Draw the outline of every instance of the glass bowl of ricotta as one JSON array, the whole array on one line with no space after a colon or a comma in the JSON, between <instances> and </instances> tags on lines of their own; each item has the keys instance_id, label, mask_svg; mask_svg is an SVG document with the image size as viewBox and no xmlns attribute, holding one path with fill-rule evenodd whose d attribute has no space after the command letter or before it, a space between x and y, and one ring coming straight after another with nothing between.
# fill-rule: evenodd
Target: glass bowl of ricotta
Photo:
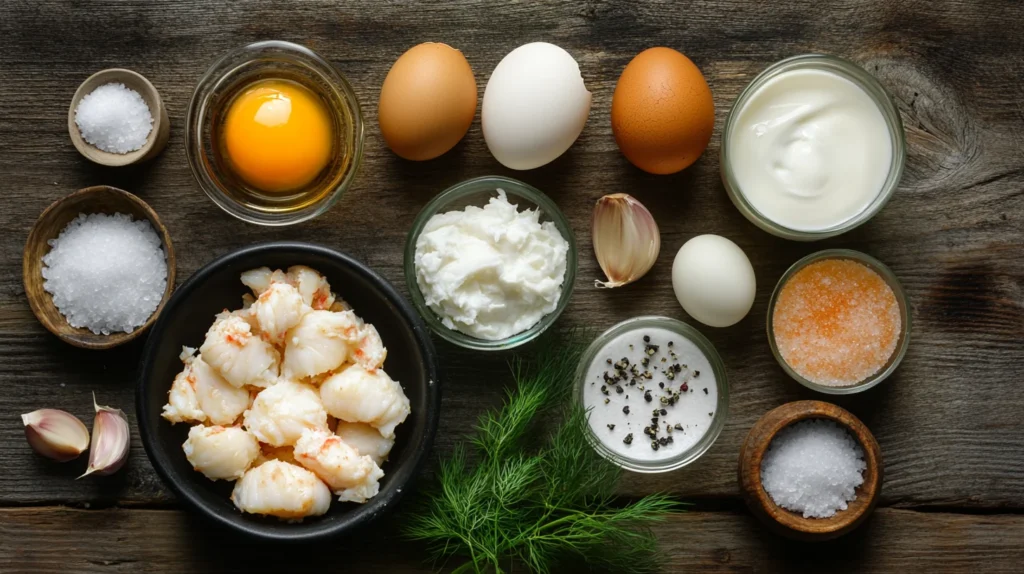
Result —
<instances>
[{"instance_id":1,"label":"glass bowl of ricotta","mask_svg":"<svg viewBox=\"0 0 1024 574\"><path fill-rule=\"evenodd\" d=\"M640 473L658 473L672 471L692 463L709 450L722 431L728 414L729 387L724 363L711 342L692 326L672 318L657 316L640 316L618 323L597 337L584 352L577 370L573 398L588 411L588 438L592 446L600 455L624 469Z\"/></svg>"},{"instance_id":2,"label":"glass bowl of ricotta","mask_svg":"<svg viewBox=\"0 0 1024 574\"><path fill-rule=\"evenodd\" d=\"M441 338L456 345L477 350L506 350L522 345L536 338L550 327L567 306L572 292L577 270L577 248L573 232L565 216L551 199L535 188L517 180L499 176L486 176L467 180L445 190L430 201L418 215L408 235L404 257L404 272L411 299L429 327Z\"/></svg>"},{"instance_id":3,"label":"glass bowl of ricotta","mask_svg":"<svg viewBox=\"0 0 1024 574\"><path fill-rule=\"evenodd\" d=\"M903 172L906 153L905 134L897 106L876 78L852 62L828 55L809 54L783 59L764 70L741 92L728 115L722 137L720 165L722 181L732 202L749 221L771 234L792 240L811 241L839 235L865 223L885 206L897 188Z\"/></svg>"}]
</instances>

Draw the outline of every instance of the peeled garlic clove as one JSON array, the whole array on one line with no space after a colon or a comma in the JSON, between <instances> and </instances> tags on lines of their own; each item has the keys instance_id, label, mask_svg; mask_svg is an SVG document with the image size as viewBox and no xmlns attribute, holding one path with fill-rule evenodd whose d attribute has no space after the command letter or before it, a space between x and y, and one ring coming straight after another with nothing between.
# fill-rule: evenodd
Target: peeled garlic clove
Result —
<instances>
[{"instance_id":1,"label":"peeled garlic clove","mask_svg":"<svg viewBox=\"0 0 1024 574\"><path fill-rule=\"evenodd\" d=\"M26 437L31 447L39 454L60 462L65 462L75 459L89 447L89 432L85 425L75 416L65 411L54 409L42 409L21 415L25 428Z\"/></svg>"},{"instance_id":2,"label":"peeled garlic clove","mask_svg":"<svg viewBox=\"0 0 1024 574\"><path fill-rule=\"evenodd\" d=\"M606 277L606 281L595 280L596 287L612 288L622 286L638 280L649 271L656 261L660 251L660 231L652 215L646 207L630 195L619 193L604 196L598 200L595 206L592 225L592 236L595 253L599 264Z\"/></svg>"},{"instance_id":3,"label":"peeled garlic clove","mask_svg":"<svg viewBox=\"0 0 1024 574\"><path fill-rule=\"evenodd\" d=\"M93 393L94 405L96 413L92 432L90 458L87 470L80 478L91 474L104 475L112 474L121 468L127 459L130 438L129 427L125 415L121 410L98 405Z\"/></svg>"}]
</instances>

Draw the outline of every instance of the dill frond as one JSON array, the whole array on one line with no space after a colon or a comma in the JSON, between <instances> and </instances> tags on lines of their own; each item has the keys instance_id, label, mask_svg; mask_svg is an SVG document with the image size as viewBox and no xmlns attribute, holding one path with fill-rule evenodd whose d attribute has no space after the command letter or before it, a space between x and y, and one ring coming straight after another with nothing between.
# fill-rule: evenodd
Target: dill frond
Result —
<instances>
[{"instance_id":1,"label":"dill frond","mask_svg":"<svg viewBox=\"0 0 1024 574\"><path fill-rule=\"evenodd\" d=\"M467 559L456 572L503 572L518 565L543 574L581 563L591 570L646 573L658 571L658 544L649 528L681 509L679 504L663 495L651 495L620 507L613 496L621 470L598 455L588 442L587 411L568 400L577 364L585 345L578 333L571 333L557 345L549 341L533 360L513 359L511 366L517 389L508 392L502 408L482 414L469 441L477 453L473 460L461 445L440 466L435 483L403 523L406 538L425 542L436 562L459 556ZM539 413L562 412L562 423L543 446L530 453L527 441Z\"/></svg>"}]
</instances>

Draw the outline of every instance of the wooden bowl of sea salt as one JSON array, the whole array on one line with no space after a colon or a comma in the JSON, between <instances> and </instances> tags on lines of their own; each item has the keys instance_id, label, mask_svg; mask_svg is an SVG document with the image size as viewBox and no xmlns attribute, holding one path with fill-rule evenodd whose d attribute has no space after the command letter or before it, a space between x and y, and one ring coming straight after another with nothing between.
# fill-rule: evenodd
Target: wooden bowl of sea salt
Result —
<instances>
[{"instance_id":1,"label":"wooden bowl of sea salt","mask_svg":"<svg viewBox=\"0 0 1024 574\"><path fill-rule=\"evenodd\" d=\"M175 281L176 260L170 236L154 210L142 200L131 193L109 186L95 186L82 189L51 204L40 216L29 234L23 254L23 279L26 295L33 312L43 326L64 341L75 346L88 349L108 349L128 342L136 338L153 324L171 295ZM160 298L154 309L145 319L142 311L133 313L141 324L127 332L113 331L108 334L96 333L86 328L72 326L55 304L53 297L44 287L46 280L43 275L43 259L51 250L51 241L57 238L81 214L123 214L131 216L134 221L148 221L160 242L166 262L166 287L161 290L155 286L153 296ZM110 293L101 289L96 297L110 297ZM137 247L121 245L129 252ZM104 265L104 261L97 260L96 266ZM133 271L128 267L129 274Z\"/></svg>"},{"instance_id":2,"label":"wooden bowl of sea salt","mask_svg":"<svg viewBox=\"0 0 1024 574\"><path fill-rule=\"evenodd\" d=\"M785 404L765 414L750 430L741 448L738 473L740 487L750 511L776 533L798 540L817 541L832 539L848 533L864 522L876 505L881 489L883 470L881 451L875 438L863 423L848 411L836 405L820 401L798 401ZM855 498L849 501L841 492L852 487ZM861 477L863 482L854 486Z\"/></svg>"},{"instance_id":3,"label":"wooden bowl of sea salt","mask_svg":"<svg viewBox=\"0 0 1024 574\"><path fill-rule=\"evenodd\" d=\"M77 150L90 161L106 166L122 166L134 164L153 158L163 150L168 140L170 124L165 107L156 88L142 75L128 69L114 68L100 71L87 78L78 88L72 99L68 114L68 128L71 139Z\"/></svg>"}]
</instances>

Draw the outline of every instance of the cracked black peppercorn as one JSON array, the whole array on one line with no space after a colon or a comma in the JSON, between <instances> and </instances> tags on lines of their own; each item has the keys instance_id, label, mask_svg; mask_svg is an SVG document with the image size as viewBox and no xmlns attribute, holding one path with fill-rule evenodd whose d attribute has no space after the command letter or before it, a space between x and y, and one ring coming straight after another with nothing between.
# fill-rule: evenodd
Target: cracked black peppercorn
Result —
<instances>
[{"instance_id":1,"label":"cracked black peppercorn","mask_svg":"<svg viewBox=\"0 0 1024 574\"><path fill-rule=\"evenodd\" d=\"M633 441L633 435L634 434L630 433L624 437L623 442L628 445L632 443Z\"/></svg>"},{"instance_id":2,"label":"cracked black peppercorn","mask_svg":"<svg viewBox=\"0 0 1024 574\"><path fill-rule=\"evenodd\" d=\"M629 414L630 410L628 405L627 405L623 407L622 412L627 415Z\"/></svg>"}]
</instances>

